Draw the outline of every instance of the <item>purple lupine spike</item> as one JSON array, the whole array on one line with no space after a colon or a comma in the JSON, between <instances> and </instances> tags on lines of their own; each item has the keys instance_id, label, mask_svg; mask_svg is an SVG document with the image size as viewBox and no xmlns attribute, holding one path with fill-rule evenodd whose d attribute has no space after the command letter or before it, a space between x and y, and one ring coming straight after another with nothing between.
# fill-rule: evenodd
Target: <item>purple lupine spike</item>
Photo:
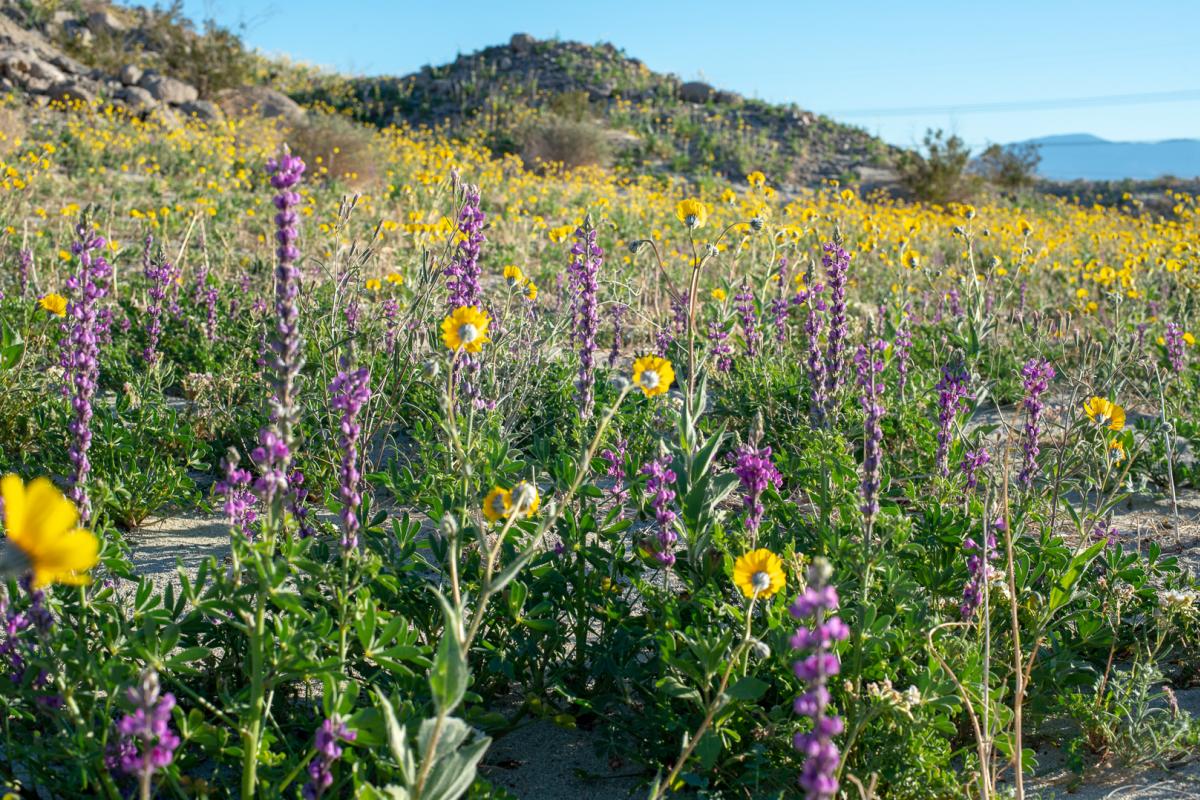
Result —
<instances>
[{"instance_id":1,"label":"purple lupine spike","mask_svg":"<svg viewBox=\"0 0 1200 800\"><path fill-rule=\"evenodd\" d=\"M1023 467L1017 479L1026 489L1030 488L1037 470L1036 459L1040 452L1040 421L1043 408L1042 398L1056 374L1049 362L1039 358L1033 358L1024 365L1022 372L1024 379L1024 405L1027 415L1027 419L1022 438L1023 456Z\"/></svg>"},{"instance_id":2,"label":"purple lupine spike","mask_svg":"<svg viewBox=\"0 0 1200 800\"><path fill-rule=\"evenodd\" d=\"M743 340L744 352L747 357L752 358L756 357L758 353L758 346L762 339L762 335L758 328L758 320L754 294L747 282L743 282L739 291L735 298L734 308L738 314Z\"/></svg>"},{"instance_id":3,"label":"purple lupine spike","mask_svg":"<svg viewBox=\"0 0 1200 800\"><path fill-rule=\"evenodd\" d=\"M385 324L384 341L386 354L390 357L394 355L395 347L397 320L399 310L399 306L397 302L394 298L387 298L382 305L382 312Z\"/></svg>"},{"instance_id":4,"label":"purple lupine spike","mask_svg":"<svg viewBox=\"0 0 1200 800\"><path fill-rule=\"evenodd\" d=\"M122 717L116 725L118 737L105 759L107 768L111 771L136 776L144 788L143 796L148 796L153 773L169 766L181 741L171 726L171 710L176 702L172 693L160 693L159 677L151 668L142 674L137 686L128 689L127 696L135 711Z\"/></svg>"},{"instance_id":5,"label":"purple lupine spike","mask_svg":"<svg viewBox=\"0 0 1200 800\"><path fill-rule=\"evenodd\" d=\"M788 610L796 620L812 617L812 627L799 626L790 640L791 648L808 653L793 664L795 675L806 683L806 691L794 700L794 713L811 719L812 725L810 732L794 734L793 745L806 758L798 782L809 800L832 800L837 797L838 782L836 777L840 760L840 753L832 738L843 733L844 726L840 717L829 712L830 699L829 679L840 673L840 661L833 649L836 643L849 638L849 627L834 613L838 608L839 600L836 588L828 583L833 571L824 558L816 558L807 570L808 586Z\"/></svg>"},{"instance_id":6,"label":"purple lupine spike","mask_svg":"<svg viewBox=\"0 0 1200 800\"><path fill-rule=\"evenodd\" d=\"M682 336L687 333L688 327L688 319L691 295L689 291L685 291L678 300L672 299L670 303L672 314L671 329L672 337L677 338Z\"/></svg>"},{"instance_id":7,"label":"purple lupine spike","mask_svg":"<svg viewBox=\"0 0 1200 800\"><path fill-rule=\"evenodd\" d=\"M628 496L628 490L626 484L625 462L627 451L627 440L618 437L614 442L612 448L607 448L602 451L600 456L608 465L605 475L612 480L612 486L607 490L614 505L617 509L622 508Z\"/></svg>"},{"instance_id":8,"label":"purple lupine spike","mask_svg":"<svg viewBox=\"0 0 1200 800\"><path fill-rule=\"evenodd\" d=\"M710 344L710 352L714 360L714 367L718 373L728 373L732 367L732 348L727 341L729 333L721 324L715 321L710 321L708 325L707 338Z\"/></svg>"},{"instance_id":9,"label":"purple lupine spike","mask_svg":"<svg viewBox=\"0 0 1200 800\"><path fill-rule=\"evenodd\" d=\"M640 472L648 477L646 488L646 494L650 499L655 515L656 538L653 547L653 554L656 560L665 567L671 567L675 562L674 546L678 539L675 527L677 515L671 507L676 495L672 488L677 477L670 467L671 461L670 456L663 456L646 463Z\"/></svg>"},{"instance_id":10,"label":"purple lupine spike","mask_svg":"<svg viewBox=\"0 0 1200 800\"><path fill-rule=\"evenodd\" d=\"M344 751L339 742L353 742L356 738L356 732L348 729L345 723L335 718L323 720L314 737L314 747L316 754L310 762L308 769L310 779L302 789L302 797L306 800L318 800L333 784L332 766L342 755Z\"/></svg>"},{"instance_id":11,"label":"purple lupine spike","mask_svg":"<svg viewBox=\"0 0 1200 800\"><path fill-rule=\"evenodd\" d=\"M358 442L361 432L358 414L371 397L369 369L363 367L355 370L339 372L329 387L333 408L342 412L339 443L342 451L340 474L340 493L342 500L342 511L343 535L341 544L345 552L357 548L359 523L357 513L362 500L359 490L360 476L358 464Z\"/></svg>"},{"instance_id":12,"label":"purple lupine spike","mask_svg":"<svg viewBox=\"0 0 1200 800\"><path fill-rule=\"evenodd\" d=\"M67 280L67 286L79 295L67 305L67 319L62 326L67 334L63 339L63 350L60 361L69 384L69 394L74 417L69 425L72 441L68 455L73 467L69 495L79 509L81 522L86 525L91 519L91 506L87 488L87 480L91 467L88 455L92 439L91 422L93 415L93 402L99 375L99 344L104 332L99 303L107 293L107 283L111 270L102 253L107 243L103 237L94 234L86 217L76 227L76 240L70 247L78 262L78 271Z\"/></svg>"},{"instance_id":13,"label":"purple lupine spike","mask_svg":"<svg viewBox=\"0 0 1200 800\"><path fill-rule=\"evenodd\" d=\"M464 188L464 202L458 217L458 229L460 236L454 257L443 273L447 278L448 305L451 310L459 307L478 305L481 301L481 289L480 284L481 268L479 262L482 246L487 239L483 233L486 217L481 208L481 199L478 187L467 184Z\"/></svg>"},{"instance_id":14,"label":"purple lupine spike","mask_svg":"<svg viewBox=\"0 0 1200 800\"><path fill-rule=\"evenodd\" d=\"M297 420L296 383L304 362L303 343L299 326L299 298L301 275L297 262L301 254L297 247L299 215L297 209L303 198L294 190L301 180L305 169L304 161L285 149L279 157L268 160L267 168L271 175L271 185L278 191L274 198L277 251L275 290L275 340L272 346L272 423L260 431L259 445L251 455L261 471L255 488L267 506L272 507L275 519L281 519L283 503L287 492Z\"/></svg>"},{"instance_id":15,"label":"purple lupine spike","mask_svg":"<svg viewBox=\"0 0 1200 800\"><path fill-rule=\"evenodd\" d=\"M1164 341L1169 363L1173 371L1178 374L1183 371L1185 364L1185 343L1182 326L1175 322L1171 322L1166 325Z\"/></svg>"},{"instance_id":16,"label":"purple lupine spike","mask_svg":"<svg viewBox=\"0 0 1200 800\"><path fill-rule=\"evenodd\" d=\"M883 437L881 423L885 410L882 401L884 385L880 377L884 368L885 343L878 339L867 345L859 345L854 360L857 370L857 382L861 391L859 401L864 414L864 453L860 486L861 510L867 522L868 530L879 510L879 493L881 485L881 446Z\"/></svg>"},{"instance_id":17,"label":"purple lupine spike","mask_svg":"<svg viewBox=\"0 0 1200 800\"><path fill-rule=\"evenodd\" d=\"M846 290L851 257L848 252L835 241L824 244L822 262L828 278L830 291L829 310L829 329L825 365L825 390L827 403L833 403L845 379L845 354L848 336L848 325L846 313Z\"/></svg>"},{"instance_id":18,"label":"purple lupine spike","mask_svg":"<svg viewBox=\"0 0 1200 800\"><path fill-rule=\"evenodd\" d=\"M938 424L936 460L937 470L942 477L949 477L949 451L953 433L953 426L958 414L966 408L966 401L969 396L969 377L960 358L943 366L941 379L935 388L938 393Z\"/></svg>"},{"instance_id":19,"label":"purple lupine spike","mask_svg":"<svg viewBox=\"0 0 1200 800\"><path fill-rule=\"evenodd\" d=\"M745 526L750 533L752 544L756 542L757 532L761 524L764 508L761 501L762 494L771 484L778 490L782 485L782 477L771 459L772 452L770 446L759 449L744 446L730 456L734 461L733 472L739 479L743 492L743 506L746 512L744 519Z\"/></svg>"},{"instance_id":20,"label":"purple lupine spike","mask_svg":"<svg viewBox=\"0 0 1200 800\"><path fill-rule=\"evenodd\" d=\"M897 364L898 390L900 396L903 401L908 380L910 356L912 346L911 313L911 304L906 304L901 314L900 321L897 328L893 345Z\"/></svg>"},{"instance_id":21,"label":"purple lupine spike","mask_svg":"<svg viewBox=\"0 0 1200 800\"><path fill-rule=\"evenodd\" d=\"M622 303L613 303L608 310L612 321L613 339L608 358L608 364L610 368L615 367L616 363L620 356L621 349L623 345L623 320L630 307Z\"/></svg>"},{"instance_id":22,"label":"purple lupine spike","mask_svg":"<svg viewBox=\"0 0 1200 800\"><path fill-rule=\"evenodd\" d=\"M657 330L655 334L655 345L654 352L658 357L667 358L670 347L674 341L674 337L668 328L663 327Z\"/></svg>"},{"instance_id":23,"label":"purple lupine spike","mask_svg":"<svg viewBox=\"0 0 1200 800\"><path fill-rule=\"evenodd\" d=\"M32 251L26 247L19 250L17 266L18 268L18 285L21 299L24 299L28 294L30 272L32 267Z\"/></svg>"},{"instance_id":24,"label":"purple lupine spike","mask_svg":"<svg viewBox=\"0 0 1200 800\"><path fill-rule=\"evenodd\" d=\"M960 611L964 621L973 619L982 602L988 583L996 573L992 563L998 556L996 545L996 531L1004 532L1005 526L1004 519L998 519L987 527L982 542L976 542L968 536L962 545L967 552L967 563L968 579L964 587Z\"/></svg>"},{"instance_id":25,"label":"purple lupine spike","mask_svg":"<svg viewBox=\"0 0 1200 800\"><path fill-rule=\"evenodd\" d=\"M809 410L811 423L815 429L825 426L827 405L825 362L821 347L821 339L825 329L826 319L826 304L821 296L824 286L817 283L803 292L807 313L805 321L806 347L806 361L811 393Z\"/></svg>"},{"instance_id":26,"label":"purple lupine spike","mask_svg":"<svg viewBox=\"0 0 1200 800\"><path fill-rule=\"evenodd\" d=\"M293 469L289 477L289 490L287 500L287 510L297 522L298 533L301 538L308 538L315 534L315 530L309 520L309 489L304 485L305 477L301 469Z\"/></svg>"},{"instance_id":27,"label":"purple lupine spike","mask_svg":"<svg viewBox=\"0 0 1200 800\"><path fill-rule=\"evenodd\" d=\"M150 257L147 252L144 262L143 273L149 284L147 292L150 300L147 310L147 321L146 325L147 345L143 351L143 357L149 366L155 364L159 359L158 345L161 338L163 306L169 287L174 279L175 270L171 264L162 259L161 251L157 258ZM149 251L152 240L152 236L146 235L146 250Z\"/></svg>"},{"instance_id":28,"label":"purple lupine spike","mask_svg":"<svg viewBox=\"0 0 1200 800\"><path fill-rule=\"evenodd\" d=\"M965 452L960 464L960 468L965 478L965 488L969 490L977 489L980 470L990 463L990 455L986 448L981 447Z\"/></svg>"},{"instance_id":29,"label":"purple lupine spike","mask_svg":"<svg viewBox=\"0 0 1200 800\"><path fill-rule=\"evenodd\" d=\"M597 331L599 326L598 309L598 274L603 261L604 250L597 245L597 231L588 217L583 226L575 230L575 242L571 249L572 259L569 272L571 287L574 293L572 302L573 318L573 338L578 348L579 369L576 387L581 419L586 420L591 418L594 408L594 367Z\"/></svg>"},{"instance_id":30,"label":"purple lupine spike","mask_svg":"<svg viewBox=\"0 0 1200 800\"><path fill-rule=\"evenodd\" d=\"M252 534L252 527L257 518L257 512L255 508L256 497L251 490L253 478L249 471L239 467L239 456L232 447L223 461L225 476L214 488L216 493L224 497L223 508L230 526L249 538Z\"/></svg>"}]
</instances>

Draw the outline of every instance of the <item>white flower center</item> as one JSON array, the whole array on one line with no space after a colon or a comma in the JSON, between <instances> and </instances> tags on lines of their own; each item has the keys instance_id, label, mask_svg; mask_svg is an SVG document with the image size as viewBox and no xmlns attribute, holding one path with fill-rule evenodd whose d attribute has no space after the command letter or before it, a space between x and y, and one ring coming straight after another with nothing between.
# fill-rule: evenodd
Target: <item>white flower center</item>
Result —
<instances>
[{"instance_id":1,"label":"white flower center","mask_svg":"<svg viewBox=\"0 0 1200 800\"><path fill-rule=\"evenodd\" d=\"M466 323L461 325L458 332L460 340L466 345L476 340L479 336L479 330L473 323Z\"/></svg>"},{"instance_id":2,"label":"white flower center","mask_svg":"<svg viewBox=\"0 0 1200 800\"><path fill-rule=\"evenodd\" d=\"M769 574L764 571L759 571L754 573L751 579L751 583L754 590L759 593L768 590L771 584L771 579Z\"/></svg>"},{"instance_id":3,"label":"white flower center","mask_svg":"<svg viewBox=\"0 0 1200 800\"><path fill-rule=\"evenodd\" d=\"M648 389L654 389L659 385L660 377L657 371L651 370L646 370L642 372L641 381L642 386Z\"/></svg>"}]
</instances>

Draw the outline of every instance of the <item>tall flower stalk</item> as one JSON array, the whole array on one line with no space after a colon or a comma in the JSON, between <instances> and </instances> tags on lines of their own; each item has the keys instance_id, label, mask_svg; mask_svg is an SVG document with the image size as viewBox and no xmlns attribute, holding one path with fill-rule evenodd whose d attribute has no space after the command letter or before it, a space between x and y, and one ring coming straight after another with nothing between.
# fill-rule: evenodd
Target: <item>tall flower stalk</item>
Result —
<instances>
[{"instance_id":1,"label":"tall flower stalk","mask_svg":"<svg viewBox=\"0 0 1200 800\"><path fill-rule=\"evenodd\" d=\"M342 505L341 515L343 531L341 544L344 552L357 548L359 530L358 509L361 504L358 443L362 428L357 416L371 397L369 368L362 367L357 369L340 371L331 384L332 407L341 412L339 444L342 452L339 476Z\"/></svg>"},{"instance_id":2,"label":"tall flower stalk","mask_svg":"<svg viewBox=\"0 0 1200 800\"><path fill-rule=\"evenodd\" d=\"M965 402L969 394L969 378L961 360L957 359L943 366L941 379L935 388L938 394L938 424L936 462L938 473L943 477L949 477L949 450L953 435L954 424L959 412L965 409Z\"/></svg>"},{"instance_id":3,"label":"tall flower stalk","mask_svg":"<svg viewBox=\"0 0 1200 800\"><path fill-rule=\"evenodd\" d=\"M900 319L896 332L893 344L897 367L897 381L899 397L903 403L905 397L905 391L907 387L910 364L910 355L912 346L911 313L911 306L906 304L900 315Z\"/></svg>"},{"instance_id":4,"label":"tall flower stalk","mask_svg":"<svg viewBox=\"0 0 1200 800\"><path fill-rule=\"evenodd\" d=\"M143 351L143 357L148 364L153 365L159 360L158 346L162 329L162 317L167 291L174 279L175 271L173 266L162 258L161 249L156 257L147 258L144 265L144 276L148 282L149 303L146 311L147 317L146 328L147 344ZM150 247L151 237L147 236L146 247Z\"/></svg>"},{"instance_id":5,"label":"tall flower stalk","mask_svg":"<svg viewBox=\"0 0 1200 800\"><path fill-rule=\"evenodd\" d=\"M672 487L677 477L670 467L671 461L670 457L664 455L645 464L641 471L647 477L646 494L649 498L655 515L655 540L653 544L653 555L657 561L665 567L672 567L675 561L674 547L679 537L675 529L677 514L671 507L676 497Z\"/></svg>"},{"instance_id":6,"label":"tall flower stalk","mask_svg":"<svg viewBox=\"0 0 1200 800\"><path fill-rule=\"evenodd\" d=\"M826 390L826 364L822 353L821 342L826 326L826 304L821 295L824 287L820 284L815 284L801 292L807 313L804 325L806 340L806 362L811 394L809 408L811 425L815 428L823 427L826 420L827 395Z\"/></svg>"},{"instance_id":7,"label":"tall flower stalk","mask_svg":"<svg viewBox=\"0 0 1200 800\"><path fill-rule=\"evenodd\" d=\"M751 548L757 546L757 534L765 511L761 501L762 494L771 484L778 489L782 484L782 476L771 461L771 447L758 449L744 445L735 455L734 473L739 479L743 494L744 520L747 530L750 534Z\"/></svg>"},{"instance_id":8,"label":"tall flower stalk","mask_svg":"<svg viewBox=\"0 0 1200 800\"><path fill-rule=\"evenodd\" d=\"M867 537L869 540L874 520L879 510L879 493L881 485L882 435L881 423L885 410L882 401L884 385L880 377L884 368L884 356L886 345L882 340L876 340L868 345L860 345L856 352L854 361L857 369L857 381L861 392L859 401L864 414L864 451L860 489L860 508L866 522Z\"/></svg>"},{"instance_id":9,"label":"tall flower stalk","mask_svg":"<svg viewBox=\"0 0 1200 800\"><path fill-rule=\"evenodd\" d=\"M171 727L171 710L176 702L172 693L160 693L159 677L152 669L142 674L137 686L128 689L127 696L134 708L133 712L125 715L117 722L118 739L106 760L109 771L120 771L137 778L139 798L147 800L152 796L152 781L154 773L170 765L181 740Z\"/></svg>"},{"instance_id":10,"label":"tall flower stalk","mask_svg":"<svg viewBox=\"0 0 1200 800\"><path fill-rule=\"evenodd\" d=\"M758 356L758 348L763 336L758 327L758 319L754 294L747 282L743 282L739 291L735 296L735 310L738 314L744 345L744 353L749 359Z\"/></svg>"},{"instance_id":11,"label":"tall flower stalk","mask_svg":"<svg viewBox=\"0 0 1200 800\"><path fill-rule=\"evenodd\" d=\"M478 305L481 299L480 275L481 271L479 260L483 244L486 240L483 232L486 216L481 209L481 199L479 189L471 184L464 187L464 201L458 217L458 229L460 236L453 259L444 271L447 281L448 297L447 304L450 309Z\"/></svg>"},{"instance_id":12,"label":"tall flower stalk","mask_svg":"<svg viewBox=\"0 0 1200 800\"><path fill-rule=\"evenodd\" d=\"M834 242L826 243L823 247L825 254L822 258L830 289L829 310L829 327L825 366L826 402L830 404L834 403L844 382L847 341L849 333L846 311L846 293L850 255L840 244L840 236L835 236Z\"/></svg>"},{"instance_id":13,"label":"tall flower stalk","mask_svg":"<svg viewBox=\"0 0 1200 800\"><path fill-rule=\"evenodd\" d=\"M581 227L575 230L575 242L571 250L570 284L574 294L572 305L573 313L573 338L578 349L579 369L576 385L576 395L582 420L590 419L594 410L594 376L596 337L599 325L598 306L598 275L603 259L604 250L597 245L597 232L589 216Z\"/></svg>"},{"instance_id":14,"label":"tall flower stalk","mask_svg":"<svg viewBox=\"0 0 1200 800\"><path fill-rule=\"evenodd\" d=\"M92 510L87 488L87 480L91 467L88 455L92 440L91 421L93 417L93 403L99 375L99 341L102 327L99 304L106 294L111 270L102 253L107 243L103 237L94 234L86 215L75 228L76 240L70 248L78 263L78 271L67 280L68 287L77 295L68 305L61 361L68 382L73 418L69 426L72 439L68 454L72 467L69 496L78 507L82 524L90 522Z\"/></svg>"},{"instance_id":15,"label":"tall flower stalk","mask_svg":"<svg viewBox=\"0 0 1200 800\"><path fill-rule=\"evenodd\" d=\"M1055 371L1048 361L1038 358L1033 358L1025 364L1022 370L1024 381L1024 406L1027 416L1022 439L1023 465L1018 477L1019 483L1028 490L1032 485L1033 479L1037 471L1037 458L1040 452L1040 426L1043 407L1043 397L1055 375Z\"/></svg>"}]
</instances>

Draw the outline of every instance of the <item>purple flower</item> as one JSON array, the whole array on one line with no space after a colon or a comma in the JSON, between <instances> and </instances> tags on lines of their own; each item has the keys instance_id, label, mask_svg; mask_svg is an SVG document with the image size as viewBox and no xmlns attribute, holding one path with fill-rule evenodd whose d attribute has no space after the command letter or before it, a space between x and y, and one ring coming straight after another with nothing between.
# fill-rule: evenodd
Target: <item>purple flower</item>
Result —
<instances>
[{"instance_id":1,"label":"purple flower","mask_svg":"<svg viewBox=\"0 0 1200 800\"><path fill-rule=\"evenodd\" d=\"M707 337L710 344L710 351L715 361L714 365L717 372L722 373L728 373L732 366L732 348L727 342L729 332L719 323L711 320L708 325Z\"/></svg>"},{"instance_id":2,"label":"purple flower","mask_svg":"<svg viewBox=\"0 0 1200 800\"><path fill-rule=\"evenodd\" d=\"M841 734L844 726L839 716L827 713L831 698L827 679L840 673L840 662L832 648L849 636L850 630L839 617L829 615L838 609L838 596L835 588L828 583L832 571L826 560L817 558L808 569L808 587L789 609L795 619L812 618L812 627L799 626L791 639L793 648L807 653L793 664L796 676L807 683L806 691L795 700L794 709L797 714L809 718L812 726L809 732L796 734L793 741L795 748L806 757L798 782L809 800L832 800L837 796L838 784L836 777L841 755L832 738Z\"/></svg>"},{"instance_id":3,"label":"purple flower","mask_svg":"<svg viewBox=\"0 0 1200 800\"><path fill-rule=\"evenodd\" d=\"M1178 374L1183 371L1185 364L1185 341L1182 327L1177 322L1171 322L1166 325L1164 341L1169 363L1173 372Z\"/></svg>"},{"instance_id":4,"label":"purple flower","mask_svg":"<svg viewBox=\"0 0 1200 800\"><path fill-rule=\"evenodd\" d=\"M148 294L150 301L147 310L147 321L146 325L147 345L143 351L143 356L148 364L154 365L159 359L158 347L162 328L161 320L168 288L174 280L175 270L171 264L162 259L161 248L157 257L151 258L147 255L153 239L149 234L146 238L147 257L143 267L144 276L148 282Z\"/></svg>"},{"instance_id":5,"label":"purple flower","mask_svg":"<svg viewBox=\"0 0 1200 800\"><path fill-rule=\"evenodd\" d=\"M615 367L623 344L623 318L630 308L622 303L613 303L608 310L612 320L613 334L613 339L608 358L608 364L610 368Z\"/></svg>"},{"instance_id":6,"label":"purple flower","mask_svg":"<svg viewBox=\"0 0 1200 800\"><path fill-rule=\"evenodd\" d=\"M597 295L598 289L597 279L599 270L603 262L604 251L597 244L597 230L593 227L589 218L575 233L576 241L571 249L572 259L569 271L570 285L573 292L572 305L573 338L578 348L579 370L576 386L581 419L590 419L594 409L594 355L596 347L596 336L599 324Z\"/></svg>"},{"instance_id":7,"label":"purple flower","mask_svg":"<svg viewBox=\"0 0 1200 800\"><path fill-rule=\"evenodd\" d=\"M133 712L123 716L116 725L118 738L106 758L106 765L109 770L135 776L148 788L153 773L166 767L172 762L174 752L181 741L171 727L171 711L176 701L171 693L160 694L158 675L149 669L142 674L138 685L127 690L128 701L135 707Z\"/></svg>"},{"instance_id":8,"label":"purple flower","mask_svg":"<svg viewBox=\"0 0 1200 800\"><path fill-rule=\"evenodd\" d=\"M995 569L991 564L998 556L996 549L996 531L1003 531L1005 524L1002 519L998 519L988 527L981 544L968 537L963 545L968 554L967 559L968 578L963 591L963 599L960 605L960 611L964 620L972 620L982 602L984 593L988 583L995 574Z\"/></svg>"},{"instance_id":9,"label":"purple flower","mask_svg":"<svg viewBox=\"0 0 1200 800\"><path fill-rule=\"evenodd\" d=\"M26 297L28 293L30 271L32 267L32 250L23 247L18 254L18 281L20 296L22 299Z\"/></svg>"},{"instance_id":10,"label":"purple flower","mask_svg":"<svg viewBox=\"0 0 1200 800\"><path fill-rule=\"evenodd\" d=\"M857 370L857 381L861 391L860 405L864 413L864 454L860 486L861 510L867 522L868 530L879 510L878 496L881 484L881 446L883 437L881 423L885 411L882 400L884 385L879 378L883 370L886 345L882 340L876 340L869 345L859 345L854 359Z\"/></svg>"},{"instance_id":11,"label":"purple flower","mask_svg":"<svg viewBox=\"0 0 1200 800\"><path fill-rule=\"evenodd\" d=\"M255 508L256 498L250 487L253 479L249 471L239 467L239 456L232 447L224 460L225 477L215 485L215 492L224 497L223 508L230 526L237 529L245 536L251 536L252 527L257 518L257 512Z\"/></svg>"},{"instance_id":12,"label":"purple flower","mask_svg":"<svg viewBox=\"0 0 1200 800\"><path fill-rule=\"evenodd\" d=\"M342 756L343 750L339 742L353 742L356 738L356 732L348 729L344 722L326 718L315 733L314 740L315 755L309 764L308 770L310 779L303 787L302 794L304 800L318 800L333 784L332 766Z\"/></svg>"},{"instance_id":13,"label":"purple flower","mask_svg":"<svg viewBox=\"0 0 1200 800\"><path fill-rule=\"evenodd\" d=\"M78 507L82 525L90 521L92 511L86 485L91 466L88 455L92 439L91 422L93 415L92 405L99 375L99 342L105 332L98 303L107 294L107 280L111 271L101 252L107 240L94 234L90 224L85 218L76 227L76 240L70 248L78 261L78 271L67 280L67 286L78 294L77 298L68 303L67 320L63 325L66 334L60 361L70 386L68 390L74 415L69 427L73 439L68 454L73 467L69 495Z\"/></svg>"},{"instance_id":14,"label":"purple flower","mask_svg":"<svg viewBox=\"0 0 1200 800\"><path fill-rule=\"evenodd\" d=\"M486 215L482 212L480 194L477 187L469 185L464 187L465 197L458 218L458 229L461 235L454 257L443 273L447 277L448 305L450 309L466 306L479 305L481 298L480 278L481 272L479 261L482 245L486 240L483 232Z\"/></svg>"},{"instance_id":15,"label":"purple flower","mask_svg":"<svg viewBox=\"0 0 1200 800\"><path fill-rule=\"evenodd\" d=\"M217 331L217 306L218 292L215 286L209 286L208 281L209 271L205 266L197 270L193 295L193 302L198 305L203 304L205 311L205 331L206 339L210 342L216 341Z\"/></svg>"},{"instance_id":16,"label":"purple flower","mask_svg":"<svg viewBox=\"0 0 1200 800\"><path fill-rule=\"evenodd\" d=\"M764 508L761 502L762 493L772 484L777 489L781 487L783 479L771 460L771 447L757 449L744 445L732 456L735 461L733 471L739 478L743 492L743 505L746 511L744 520L746 528L751 534L752 547L764 513Z\"/></svg>"},{"instance_id":17,"label":"purple flower","mask_svg":"<svg viewBox=\"0 0 1200 800\"><path fill-rule=\"evenodd\" d=\"M339 443L342 451L340 474L340 493L343 505L341 515L343 526L342 548L347 551L357 547L359 524L357 512L362 500L359 491L360 474L358 466L358 444L361 428L357 418L362 407L371 398L369 370L364 367L356 370L339 372L331 384L329 390L332 397L332 407L342 412Z\"/></svg>"},{"instance_id":18,"label":"purple flower","mask_svg":"<svg viewBox=\"0 0 1200 800\"><path fill-rule=\"evenodd\" d=\"M670 568L675 562L674 546L678 539L675 527L677 516L671 507L676 495L672 487L677 477L670 468L671 460L669 456L662 456L646 463L640 472L648 477L645 491L655 515L656 539L653 548L653 556L663 565Z\"/></svg>"},{"instance_id":19,"label":"purple flower","mask_svg":"<svg viewBox=\"0 0 1200 800\"><path fill-rule=\"evenodd\" d=\"M1027 415L1027 419L1022 438L1023 454L1023 467L1018 476L1019 482L1027 489L1031 487L1033 478L1037 471L1036 459L1039 453L1040 421L1043 408L1042 396L1048 389L1050 381L1055 377L1055 369L1046 361L1035 357L1027 362L1022 369L1024 380L1024 405Z\"/></svg>"},{"instance_id":20,"label":"purple flower","mask_svg":"<svg viewBox=\"0 0 1200 800\"><path fill-rule=\"evenodd\" d=\"M396 300L392 298L387 298L382 305L382 311L385 324L384 342L386 354L390 357L394 354L397 323L397 319L399 311L399 306Z\"/></svg>"},{"instance_id":21,"label":"purple flower","mask_svg":"<svg viewBox=\"0 0 1200 800\"><path fill-rule=\"evenodd\" d=\"M938 445L936 455L936 463L939 474L945 477L949 477L949 450L953 434L953 425L959 412L965 410L969 391L968 384L969 378L960 358L943 366L941 379L935 388L938 393L938 420L939 424L937 437Z\"/></svg>"},{"instance_id":22,"label":"purple flower","mask_svg":"<svg viewBox=\"0 0 1200 800\"><path fill-rule=\"evenodd\" d=\"M607 490L616 508L621 509L628 495L628 490L626 486L625 462L627 447L627 441L618 437L614 442L612 448L606 448L599 455L608 465L605 475L612 480L612 486Z\"/></svg>"},{"instance_id":23,"label":"purple flower","mask_svg":"<svg viewBox=\"0 0 1200 800\"><path fill-rule=\"evenodd\" d=\"M911 306L906 304L902 312L898 328L897 328L893 345L897 364L898 389L902 401L908 379L910 354L912 346L911 317Z\"/></svg>"},{"instance_id":24,"label":"purple flower","mask_svg":"<svg viewBox=\"0 0 1200 800\"><path fill-rule=\"evenodd\" d=\"M820 296L823 291L823 285L817 284L802 292L807 311L805 322L806 348L806 362L811 391L810 408L810 419L814 428L824 427L826 419L827 394L826 389L826 363L823 357L821 347L821 338L825 330L826 320L826 304Z\"/></svg>"},{"instance_id":25,"label":"purple flower","mask_svg":"<svg viewBox=\"0 0 1200 800\"><path fill-rule=\"evenodd\" d=\"M846 314L846 292L849 265L851 258L848 252L834 241L823 245L825 253L822 259L830 286L829 316L830 322L826 355L825 375L827 402L832 402L844 382L845 358L846 343L848 336L848 324Z\"/></svg>"},{"instance_id":26,"label":"purple flower","mask_svg":"<svg viewBox=\"0 0 1200 800\"><path fill-rule=\"evenodd\" d=\"M986 448L980 448L966 452L959 466L965 477L965 489L972 490L978 487L978 472L990 462L990 455Z\"/></svg>"},{"instance_id":27,"label":"purple flower","mask_svg":"<svg viewBox=\"0 0 1200 800\"><path fill-rule=\"evenodd\" d=\"M734 309L738 313L745 351L745 355L750 358L756 357L758 353L758 346L762 339L762 335L758 328L758 320L754 294L747 282L743 282L739 291L735 297Z\"/></svg>"}]
</instances>

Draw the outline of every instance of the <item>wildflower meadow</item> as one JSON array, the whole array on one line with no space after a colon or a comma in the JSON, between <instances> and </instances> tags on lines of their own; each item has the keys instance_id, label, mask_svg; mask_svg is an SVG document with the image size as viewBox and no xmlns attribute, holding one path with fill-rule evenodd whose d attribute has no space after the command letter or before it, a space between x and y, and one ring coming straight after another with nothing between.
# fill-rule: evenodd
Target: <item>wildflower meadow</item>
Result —
<instances>
[{"instance_id":1,"label":"wildflower meadow","mask_svg":"<svg viewBox=\"0 0 1200 800\"><path fill-rule=\"evenodd\" d=\"M5 538L0 555L0 782L12 797L513 798L497 748L523 728L580 732L610 770L563 797L1035 798L1047 751L1080 778L1098 764L1171 766L1198 753L1200 726L1175 699L1200 681L1200 605L1195 574L1200 392L1200 197L1174 191L1165 215L1128 200L1102 205L1043 195L935 203L891 199L833 179L785 192L764 169L700 180L621 167L530 165L473 135L401 123L368 129L369 175L297 146L277 121L252 114L176 123L80 101L40 109L5 145L0 172L0 460ZM199 557L156 531L181 518L219 530L217 549ZM522 758L548 762L563 756L550 744ZM168 568L146 568L152 540Z\"/></svg>"}]
</instances>

